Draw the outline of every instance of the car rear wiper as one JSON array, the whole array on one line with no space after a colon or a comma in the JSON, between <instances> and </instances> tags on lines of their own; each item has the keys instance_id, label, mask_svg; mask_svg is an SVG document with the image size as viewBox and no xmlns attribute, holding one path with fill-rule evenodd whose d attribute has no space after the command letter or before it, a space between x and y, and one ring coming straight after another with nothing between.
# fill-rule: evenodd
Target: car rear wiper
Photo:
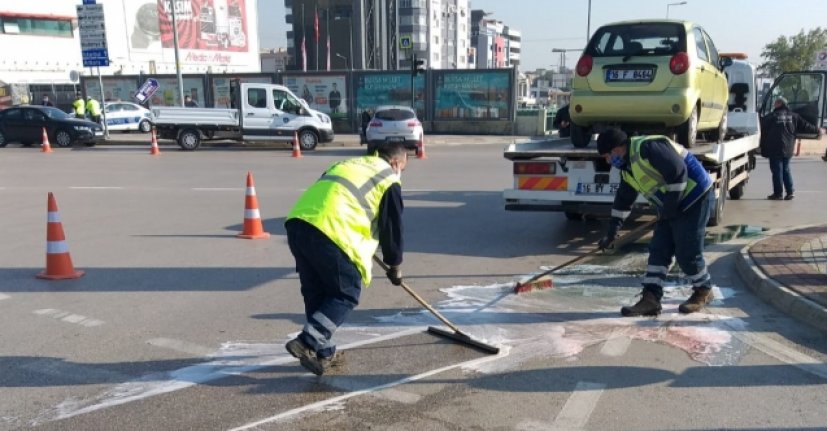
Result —
<instances>
[{"instance_id":1,"label":"car rear wiper","mask_svg":"<svg viewBox=\"0 0 827 431\"><path fill-rule=\"evenodd\" d=\"M628 54L623 57L622 62L626 62L632 57L639 55L645 51L643 50L639 50L632 53Z\"/></svg>"}]
</instances>

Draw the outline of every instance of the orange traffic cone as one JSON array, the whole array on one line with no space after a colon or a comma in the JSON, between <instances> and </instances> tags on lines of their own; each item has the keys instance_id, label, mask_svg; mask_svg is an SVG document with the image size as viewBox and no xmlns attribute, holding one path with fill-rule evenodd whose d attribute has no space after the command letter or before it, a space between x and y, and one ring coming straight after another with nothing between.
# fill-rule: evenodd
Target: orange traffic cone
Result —
<instances>
[{"instance_id":1,"label":"orange traffic cone","mask_svg":"<svg viewBox=\"0 0 827 431\"><path fill-rule=\"evenodd\" d=\"M425 152L424 139L424 135L423 135L418 143L416 150L416 155L418 159L427 159L426 153Z\"/></svg>"},{"instance_id":2,"label":"orange traffic cone","mask_svg":"<svg viewBox=\"0 0 827 431\"><path fill-rule=\"evenodd\" d=\"M161 155L158 145L156 133L155 129L153 128L151 132L151 148L150 155Z\"/></svg>"},{"instance_id":3,"label":"orange traffic cone","mask_svg":"<svg viewBox=\"0 0 827 431\"><path fill-rule=\"evenodd\" d=\"M247 178L247 183L245 201L245 207L243 228L243 232L237 235L237 237L247 239L265 239L270 237L270 233L264 232L259 210L252 173L248 171Z\"/></svg>"},{"instance_id":4,"label":"orange traffic cone","mask_svg":"<svg viewBox=\"0 0 827 431\"><path fill-rule=\"evenodd\" d=\"M61 222L55 198L51 192L48 195L47 238L47 244L46 267L45 271L38 274L37 278L53 280L70 279L78 278L84 275L84 271L78 271L74 270Z\"/></svg>"},{"instance_id":5,"label":"orange traffic cone","mask_svg":"<svg viewBox=\"0 0 827 431\"><path fill-rule=\"evenodd\" d=\"M302 156L299 143L298 133L294 131L294 137L292 151L292 157L297 158L301 158Z\"/></svg>"},{"instance_id":6,"label":"orange traffic cone","mask_svg":"<svg viewBox=\"0 0 827 431\"><path fill-rule=\"evenodd\" d=\"M46 129L43 126L42 131L42 137L41 152L46 153L50 153L54 151L51 148Z\"/></svg>"}]
</instances>

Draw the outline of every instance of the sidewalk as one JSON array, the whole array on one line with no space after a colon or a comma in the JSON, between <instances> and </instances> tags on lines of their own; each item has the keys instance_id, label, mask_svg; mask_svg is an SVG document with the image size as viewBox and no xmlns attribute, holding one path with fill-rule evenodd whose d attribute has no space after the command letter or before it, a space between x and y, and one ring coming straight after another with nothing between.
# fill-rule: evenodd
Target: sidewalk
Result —
<instances>
[{"instance_id":1,"label":"sidewalk","mask_svg":"<svg viewBox=\"0 0 827 431\"><path fill-rule=\"evenodd\" d=\"M794 228L785 231L772 233L767 237L751 244L741 250L736 266L739 273L748 287L760 297L791 316L823 331L827 332L827 224Z\"/></svg>"}]
</instances>

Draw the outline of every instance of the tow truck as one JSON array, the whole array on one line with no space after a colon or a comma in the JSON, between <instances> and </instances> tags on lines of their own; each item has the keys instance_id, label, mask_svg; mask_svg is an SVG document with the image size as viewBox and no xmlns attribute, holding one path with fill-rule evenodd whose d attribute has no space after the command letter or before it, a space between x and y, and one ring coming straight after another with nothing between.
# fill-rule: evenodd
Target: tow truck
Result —
<instances>
[{"instance_id":1,"label":"tow truck","mask_svg":"<svg viewBox=\"0 0 827 431\"><path fill-rule=\"evenodd\" d=\"M814 124L825 127L825 103L827 87L827 71L791 72L780 75L765 96L759 112L757 110L756 83L756 69L743 55L729 54L734 61L725 69L730 90L726 138L720 142L700 142L689 150L696 156L713 178L716 203L708 224L715 227L723 221L726 199L739 200L743 195L751 172L755 167L760 145L760 122L759 113L763 116L772 111L775 98L783 95L788 101L788 106ZM563 212L569 220L608 218L615 195L620 183L620 173L604 160L591 145L583 148L575 148L570 139L553 137L549 139L514 143L505 148L504 157L512 162L513 174L513 187L503 191L505 209L511 211L544 211ZM633 207L634 212L645 213L653 211L643 197L639 196ZM797 138L814 138L818 136L800 135Z\"/></svg>"}]
</instances>

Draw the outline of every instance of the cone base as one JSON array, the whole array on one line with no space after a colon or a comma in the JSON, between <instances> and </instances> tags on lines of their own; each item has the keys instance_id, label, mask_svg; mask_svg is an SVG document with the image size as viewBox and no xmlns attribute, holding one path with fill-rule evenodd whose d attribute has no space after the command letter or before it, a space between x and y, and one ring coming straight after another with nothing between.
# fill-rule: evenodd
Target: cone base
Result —
<instances>
[{"instance_id":1,"label":"cone base","mask_svg":"<svg viewBox=\"0 0 827 431\"><path fill-rule=\"evenodd\" d=\"M41 153L51 153L54 151L50 148L45 148L41 150Z\"/></svg>"},{"instance_id":2,"label":"cone base","mask_svg":"<svg viewBox=\"0 0 827 431\"><path fill-rule=\"evenodd\" d=\"M301 153L299 153L293 152L292 157L295 158L301 158L303 157Z\"/></svg>"},{"instance_id":3,"label":"cone base","mask_svg":"<svg viewBox=\"0 0 827 431\"><path fill-rule=\"evenodd\" d=\"M159 150L154 148L150 151L149 155L159 155L161 154Z\"/></svg>"},{"instance_id":4,"label":"cone base","mask_svg":"<svg viewBox=\"0 0 827 431\"><path fill-rule=\"evenodd\" d=\"M248 239L266 239L270 238L270 234L265 232L264 233L256 234L240 234L236 235L237 238Z\"/></svg>"},{"instance_id":5,"label":"cone base","mask_svg":"<svg viewBox=\"0 0 827 431\"><path fill-rule=\"evenodd\" d=\"M36 275L36 278L43 279L51 280L55 280L74 279L82 277L86 271L78 270L67 274L48 274L44 271Z\"/></svg>"}]
</instances>

